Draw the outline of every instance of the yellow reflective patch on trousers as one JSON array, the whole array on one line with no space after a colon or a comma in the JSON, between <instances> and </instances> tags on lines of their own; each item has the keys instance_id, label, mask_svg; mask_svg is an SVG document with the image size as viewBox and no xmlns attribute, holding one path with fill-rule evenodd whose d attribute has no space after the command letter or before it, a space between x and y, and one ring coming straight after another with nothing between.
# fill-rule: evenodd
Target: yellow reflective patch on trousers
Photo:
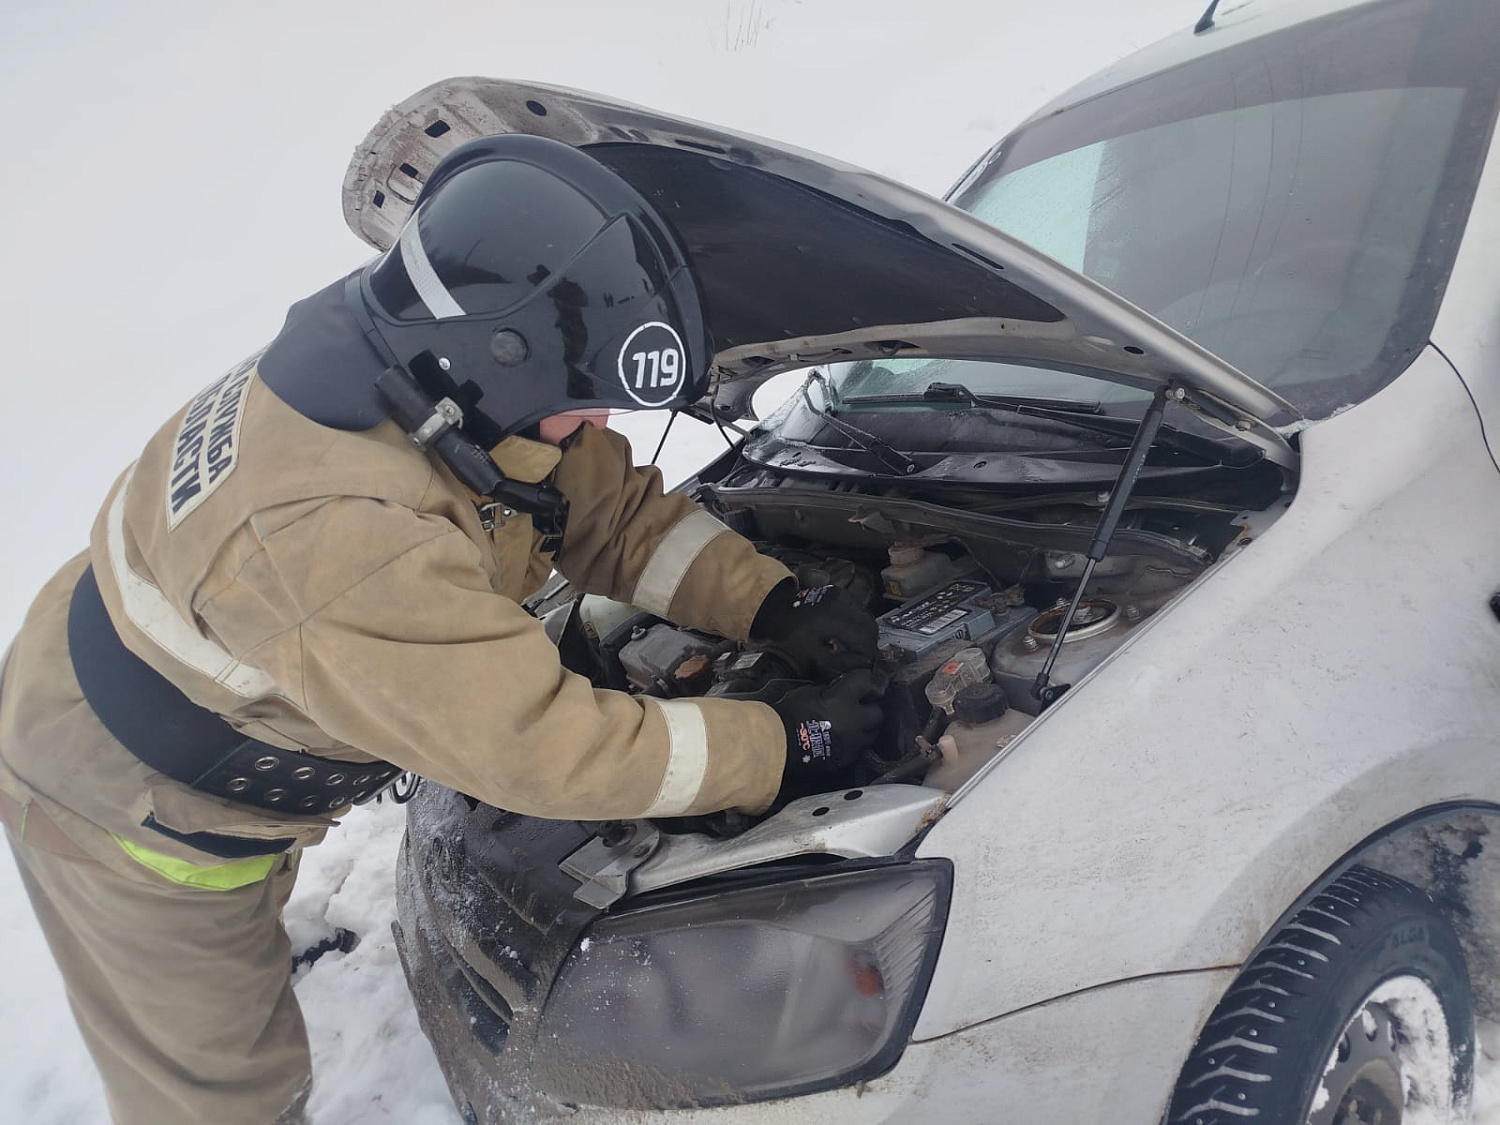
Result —
<instances>
[{"instance_id":1,"label":"yellow reflective patch on trousers","mask_svg":"<svg viewBox=\"0 0 1500 1125\"><path fill-rule=\"evenodd\" d=\"M203 889L226 891L236 889L265 879L283 856L279 854L252 858L209 866L201 866L157 852L114 834L113 838L123 850L135 860L173 882Z\"/></svg>"}]
</instances>

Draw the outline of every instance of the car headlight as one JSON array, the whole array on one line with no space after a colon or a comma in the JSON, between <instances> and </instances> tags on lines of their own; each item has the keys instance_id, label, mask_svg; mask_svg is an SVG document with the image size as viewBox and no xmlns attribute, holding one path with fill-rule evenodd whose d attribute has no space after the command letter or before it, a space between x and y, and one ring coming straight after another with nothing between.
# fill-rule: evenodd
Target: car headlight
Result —
<instances>
[{"instance_id":1,"label":"car headlight","mask_svg":"<svg viewBox=\"0 0 1500 1125\"><path fill-rule=\"evenodd\" d=\"M903 1050L936 958L950 894L951 868L941 861L904 864L769 884L639 910L598 921L565 964L542 1013L535 1064L537 1076L552 1095L566 1102L661 1108L754 1100L805 1092L869 1078L892 1067Z\"/></svg>"}]
</instances>

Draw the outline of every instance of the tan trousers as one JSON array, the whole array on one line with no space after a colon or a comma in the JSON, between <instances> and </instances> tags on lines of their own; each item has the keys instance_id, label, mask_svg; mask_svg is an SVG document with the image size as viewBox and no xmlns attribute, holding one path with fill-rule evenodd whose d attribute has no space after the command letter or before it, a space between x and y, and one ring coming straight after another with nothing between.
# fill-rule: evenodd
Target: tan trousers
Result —
<instances>
[{"instance_id":1,"label":"tan trousers","mask_svg":"<svg viewBox=\"0 0 1500 1125\"><path fill-rule=\"evenodd\" d=\"M94 862L68 858L20 842L7 832L22 880L65 983L73 1014L103 1079L115 1125L290 1125L301 1122L310 1084L310 1054L304 1023L290 983L290 947L279 917L295 882L295 863L283 861L266 880L226 892L172 884L143 868L140 880L128 879Z\"/></svg>"}]
</instances>

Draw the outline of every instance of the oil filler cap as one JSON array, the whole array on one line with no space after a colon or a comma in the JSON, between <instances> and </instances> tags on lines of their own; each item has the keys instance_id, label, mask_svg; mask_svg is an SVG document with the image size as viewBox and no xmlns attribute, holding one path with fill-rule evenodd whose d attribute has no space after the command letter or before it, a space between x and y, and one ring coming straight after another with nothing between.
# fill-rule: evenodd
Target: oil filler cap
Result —
<instances>
[{"instance_id":1,"label":"oil filler cap","mask_svg":"<svg viewBox=\"0 0 1500 1125\"><path fill-rule=\"evenodd\" d=\"M980 725L1001 718L1008 709L1008 701L1003 688L994 683L970 684L958 692L953 701L954 718L960 722L971 725Z\"/></svg>"}]
</instances>

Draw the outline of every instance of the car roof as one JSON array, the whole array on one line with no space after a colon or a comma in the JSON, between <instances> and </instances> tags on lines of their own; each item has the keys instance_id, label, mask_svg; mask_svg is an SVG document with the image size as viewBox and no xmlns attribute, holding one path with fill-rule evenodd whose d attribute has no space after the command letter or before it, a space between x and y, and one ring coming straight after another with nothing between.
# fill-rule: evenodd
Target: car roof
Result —
<instances>
[{"instance_id":1,"label":"car roof","mask_svg":"<svg viewBox=\"0 0 1500 1125\"><path fill-rule=\"evenodd\" d=\"M1211 26L1201 33L1193 31L1197 20L1187 7L1182 29L1126 56L1075 85L1033 113L1023 126L1152 76L1252 40L1346 11L1373 6L1390 0L1243 0L1216 9Z\"/></svg>"}]
</instances>

